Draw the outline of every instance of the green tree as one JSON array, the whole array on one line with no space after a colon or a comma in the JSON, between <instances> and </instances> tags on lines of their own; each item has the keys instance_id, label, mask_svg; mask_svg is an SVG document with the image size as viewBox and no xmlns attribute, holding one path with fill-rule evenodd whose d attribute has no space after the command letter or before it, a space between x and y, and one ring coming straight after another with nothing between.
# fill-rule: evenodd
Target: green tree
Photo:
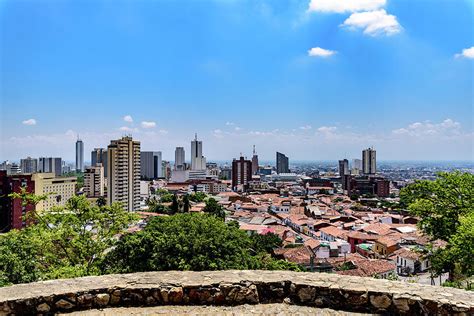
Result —
<instances>
[{"instance_id":1,"label":"green tree","mask_svg":"<svg viewBox=\"0 0 474 316\"><path fill-rule=\"evenodd\" d=\"M194 202L198 202L196 203L202 202L207 198L207 194L203 192L195 192L189 196L189 199Z\"/></svg>"},{"instance_id":2,"label":"green tree","mask_svg":"<svg viewBox=\"0 0 474 316\"><path fill-rule=\"evenodd\" d=\"M214 199L213 198L209 198L206 202L206 204L203 210L206 213L208 213L222 219L225 219L225 211L223 207Z\"/></svg>"},{"instance_id":3,"label":"green tree","mask_svg":"<svg viewBox=\"0 0 474 316\"><path fill-rule=\"evenodd\" d=\"M177 195L175 195L177 194L173 195L172 202L170 209L170 214L175 214L179 212L179 203Z\"/></svg>"},{"instance_id":4,"label":"green tree","mask_svg":"<svg viewBox=\"0 0 474 316\"><path fill-rule=\"evenodd\" d=\"M418 181L402 189L400 193L401 204L408 207L409 211L414 215L420 218L420 227L429 235L436 239L447 241L455 234L460 223L460 218L474 211L474 174L456 172L452 173L443 172L438 174L438 178L433 181Z\"/></svg>"},{"instance_id":5,"label":"green tree","mask_svg":"<svg viewBox=\"0 0 474 316\"><path fill-rule=\"evenodd\" d=\"M102 207L106 205L107 203L106 198L103 196L101 196L97 199L96 204L98 207Z\"/></svg>"},{"instance_id":6,"label":"green tree","mask_svg":"<svg viewBox=\"0 0 474 316\"><path fill-rule=\"evenodd\" d=\"M45 279L70 277L96 274L100 273L99 266L107 251L113 247L116 242L116 235L124 232L135 218L133 214L127 212L118 204L102 207L94 206L83 196L70 198L65 207L39 212L31 211L27 220L32 224L21 231L13 230L5 234L0 235L0 284L19 283ZM10 194L11 199L21 198L23 204L36 204L45 196L39 197L28 193L23 190L19 193Z\"/></svg>"},{"instance_id":7,"label":"green tree","mask_svg":"<svg viewBox=\"0 0 474 316\"><path fill-rule=\"evenodd\" d=\"M250 240L244 231L240 230L234 225L229 225L213 216L202 214L183 213L167 217L156 217L151 220L143 231L133 234L128 234L123 237L115 249L111 252L104 268L108 271L117 272L127 272L161 270L197 270L244 269L248 267L251 260L249 252Z\"/></svg>"},{"instance_id":8,"label":"green tree","mask_svg":"<svg viewBox=\"0 0 474 316\"><path fill-rule=\"evenodd\" d=\"M438 174L437 180L431 181L417 181L401 190L400 195L400 205L409 209L410 213L420 218L419 227L433 239L439 239L448 243L446 247L430 250L428 256L431 261L435 276L445 271L449 272L450 280L453 280L455 270L459 271L465 278L473 275L474 239L473 225L474 203L474 175L467 173L455 172L451 173L443 172Z\"/></svg>"},{"instance_id":9,"label":"green tree","mask_svg":"<svg viewBox=\"0 0 474 316\"><path fill-rule=\"evenodd\" d=\"M261 234L253 234L250 236L252 244L251 246L253 250L257 253L265 252L266 253L271 253L275 247L276 248L283 246L282 245L282 241L279 236L273 233L268 233L263 235Z\"/></svg>"},{"instance_id":10,"label":"green tree","mask_svg":"<svg viewBox=\"0 0 474 316\"><path fill-rule=\"evenodd\" d=\"M188 213L190 210L190 202L188 194L185 194L183 198L183 211L184 213Z\"/></svg>"}]
</instances>

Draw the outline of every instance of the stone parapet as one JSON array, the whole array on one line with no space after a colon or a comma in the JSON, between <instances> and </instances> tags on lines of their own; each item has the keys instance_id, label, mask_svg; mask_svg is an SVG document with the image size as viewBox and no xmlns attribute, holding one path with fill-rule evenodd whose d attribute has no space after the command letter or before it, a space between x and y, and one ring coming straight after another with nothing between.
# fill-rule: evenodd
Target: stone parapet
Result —
<instances>
[{"instance_id":1,"label":"stone parapet","mask_svg":"<svg viewBox=\"0 0 474 316\"><path fill-rule=\"evenodd\" d=\"M284 271L250 271L228 270L198 272L166 271L113 275L46 281L0 288L0 314L49 314L82 310L94 308L172 305L238 305L245 304L286 303L353 312L418 315L422 314L429 315L439 314L452 315L474 315L474 293L457 289L366 278L320 273L308 273Z\"/></svg>"}]
</instances>

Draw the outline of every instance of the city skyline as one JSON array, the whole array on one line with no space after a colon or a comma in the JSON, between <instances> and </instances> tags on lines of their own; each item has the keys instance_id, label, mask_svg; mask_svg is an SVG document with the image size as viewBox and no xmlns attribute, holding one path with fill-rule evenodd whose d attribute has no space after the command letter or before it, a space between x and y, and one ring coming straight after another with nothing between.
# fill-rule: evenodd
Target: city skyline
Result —
<instances>
[{"instance_id":1,"label":"city skyline","mask_svg":"<svg viewBox=\"0 0 474 316\"><path fill-rule=\"evenodd\" d=\"M173 160L176 146L187 148L195 132L206 143L205 156L211 160L230 160L241 152L250 158L255 143L261 160L271 160L276 151L286 152L292 160L334 160L359 157L361 148L375 146L382 160L473 160L474 131L472 118L474 45L471 24L474 11L474 3L470 1L407 1L381 0L368 7L363 5L349 7L345 2L305 1L207 1L186 4L148 1L136 2L124 1L117 5L101 1L64 2L50 1L20 2L7 0L0 3L0 18L3 27L1 68L2 84L0 103L2 122L0 129L0 160L17 160L27 157L59 157L73 162L75 135L81 135L86 153L97 147L106 147L110 140L129 134L140 141L144 151L162 151L164 160Z\"/></svg>"}]
</instances>

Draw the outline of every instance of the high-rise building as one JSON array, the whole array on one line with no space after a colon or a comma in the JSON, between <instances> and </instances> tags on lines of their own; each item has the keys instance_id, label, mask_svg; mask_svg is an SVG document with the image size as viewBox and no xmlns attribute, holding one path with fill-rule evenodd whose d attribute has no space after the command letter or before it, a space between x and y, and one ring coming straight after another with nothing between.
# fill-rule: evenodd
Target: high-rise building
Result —
<instances>
[{"instance_id":1,"label":"high-rise building","mask_svg":"<svg viewBox=\"0 0 474 316\"><path fill-rule=\"evenodd\" d=\"M248 187L248 183L252 180L252 161L248 160L241 156L239 160L234 159L232 163L232 190L239 190L240 188L245 191Z\"/></svg>"},{"instance_id":2,"label":"high-rise building","mask_svg":"<svg viewBox=\"0 0 474 316\"><path fill-rule=\"evenodd\" d=\"M32 175L32 179L34 182L34 190L35 194L40 195L48 194L47 199L40 202L36 205L36 211L49 210L53 207L58 206L64 206L70 198L74 196L76 191L77 177L58 177L53 173L36 173Z\"/></svg>"},{"instance_id":3,"label":"high-rise building","mask_svg":"<svg viewBox=\"0 0 474 316\"><path fill-rule=\"evenodd\" d=\"M347 159L342 159L344 160L339 160L339 174L341 178L341 182L342 188L343 190L347 190L348 182L347 182L349 178L346 176L350 176L349 163Z\"/></svg>"},{"instance_id":4,"label":"high-rise building","mask_svg":"<svg viewBox=\"0 0 474 316\"><path fill-rule=\"evenodd\" d=\"M349 163L347 159L342 159L344 160L339 160L339 174L342 178L345 174L346 175L350 174L349 167Z\"/></svg>"},{"instance_id":5,"label":"high-rise building","mask_svg":"<svg viewBox=\"0 0 474 316\"><path fill-rule=\"evenodd\" d=\"M279 152L277 152L276 155L276 166L277 172L278 174L283 173L288 173L290 172L289 167L289 161L288 157L283 154Z\"/></svg>"},{"instance_id":6,"label":"high-rise building","mask_svg":"<svg viewBox=\"0 0 474 316\"><path fill-rule=\"evenodd\" d=\"M76 165L75 163L76 172L84 172L84 145L81 139L78 138L76 142Z\"/></svg>"},{"instance_id":7,"label":"high-rise building","mask_svg":"<svg viewBox=\"0 0 474 316\"><path fill-rule=\"evenodd\" d=\"M253 147L252 165L252 174L254 174L254 175L258 173L258 169L259 165L258 160L258 156L255 149L255 144Z\"/></svg>"},{"instance_id":8,"label":"high-rise building","mask_svg":"<svg viewBox=\"0 0 474 316\"><path fill-rule=\"evenodd\" d=\"M120 202L125 210L130 211L138 211L140 208L140 141L134 141L131 136L125 136L118 140L112 140L107 150L108 173L107 182L107 195L109 205L115 202Z\"/></svg>"},{"instance_id":9,"label":"high-rise building","mask_svg":"<svg viewBox=\"0 0 474 316\"><path fill-rule=\"evenodd\" d=\"M148 151L143 151L140 155L141 159L140 164L141 164L141 168L140 174L142 178L148 180L162 178L164 177L163 173L162 158L162 154L160 151L156 152Z\"/></svg>"},{"instance_id":10,"label":"high-rise building","mask_svg":"<svg viewBox=\"0 0 474 316\"><path fill-rule=\"evenodd\" d=\"M40 157L38 163L38 172L43 173L51 173L51 172L55 174L55 176L60 176L62 173L62 159L60 158L44 157Z\"/></svg>"},{"instance_id":11,"label":"high-rise building","mask_svg":"<svg viewBox=\"0 0 474 316\"><path fill-rule=\"evenodd\" d=\"M197 133L194 140L191 143L191 170L205 170L206 168L206 159L202 154L202 141L198 141L197 137Z\"/></svg>"},{"instance_id":12,"label":"high-rise building","mask_svg":"<svg viewBox=\"0 0 474 316\"><path fill-rule=\"evenodd\" d=\"M103 148L95 148L91 153L91 165L93 166L97 166L97 164L101 164L103 166L104 172L104 177L107 178L107 165L108 167L107 160L107 150Z\"/></svg>"},{"instance_id":13,"label":"high-rise building","mask_svg":"<svg viewBox=\"0 0 474 316\"><path fill-rule=\"evenodd\" d=\"M184 170L185 168L185 152L184 147L176 147L175 152L175 157L174 170Z\"/></svg>"},{"instance_id":14,"label":"high-rise building","mask_svg":"<svg viewBox=\"0 0 474 316\"><path fill-rule=\"evenodd\" d=\"M25 219L25 215L36 208L33 204L23 205L21 199L11 199L8 195L12 193L20 193L21 188L25 188L28 193L35 193L34 183L30 174L8 175L6 171L0 171L0 233L8 231L12 229L21 229L27 225L27 221Z\"/></svg>"},{"instance_id":15,"label":"high-rise building","mask_svg":"<svg viewBox=\"0 0 474 316\"><path fill-rule=\"evenodd\" d=\"M362 151L362 170L364 174L373 175L371 174L376 174L376 151L372 148L368 148Z\"/></svg>"},{"instance_id":16,"label":"high-rise building","mask_svg":"<svg viewBox=\"0 0 474 316\"><path fill-rule=\"evenodd\" d=\"M98 163L94 166L92 166L85 169L84 178L84 194L88 197L92 198L96 198L104 196L105 179L104 178L104 169L101 163Z\"/></svg>"},{"instance_id":17,"label":"high-rise building","mask_svg":"<svg viewBox=\"0 0 474 316\"><path fill-rule=\"evenodd\" d=\"M360 159L353 159L352 164L352 169L355 169L362 170L362 160Z\"/></svg>"},{"instance_id":18,"label":"high-rise building","mask_svg":"<svg viewBox=\"0 0 474 316\"><path fill-rule=\"evenodd\" d=\"M20 168L22 173L33 173L37 172L38 164L38 160L34 158L28 157L24 159L21 159L20 162Z\"/></svg>"}]
</instances>

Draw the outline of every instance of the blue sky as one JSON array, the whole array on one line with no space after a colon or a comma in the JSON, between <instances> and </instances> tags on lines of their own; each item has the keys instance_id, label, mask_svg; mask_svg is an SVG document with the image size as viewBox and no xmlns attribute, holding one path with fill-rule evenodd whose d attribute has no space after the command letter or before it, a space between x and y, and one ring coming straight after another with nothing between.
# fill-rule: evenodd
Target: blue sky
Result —
<instances>
[{"instance_id":1,"label":"blue sky","mask_svg":"<svg viewBox=\"0 0 474 316\"><path fill-rule=\"evenodd\" d=\"M382 160L473 160L474 126L474 68L474 0L311 0L131 1L2 0L0 4L0 108L1 112L0 159L16 160L25 156L55 155L73 160L75 135L81 135L87 153L94 147L105 147L111 140L129 132L142 142L143 150L162 150L165 159L173 159L175 146L184 146L189 155L189 143L196 131L204 143L204 154L211 160L230 160L241 152L250 156L253 143L263 159L272 160L276 150L284 152L292 159L316 160L359 157L363 147L374 146Z\"/></svg>"}]
</instances>

